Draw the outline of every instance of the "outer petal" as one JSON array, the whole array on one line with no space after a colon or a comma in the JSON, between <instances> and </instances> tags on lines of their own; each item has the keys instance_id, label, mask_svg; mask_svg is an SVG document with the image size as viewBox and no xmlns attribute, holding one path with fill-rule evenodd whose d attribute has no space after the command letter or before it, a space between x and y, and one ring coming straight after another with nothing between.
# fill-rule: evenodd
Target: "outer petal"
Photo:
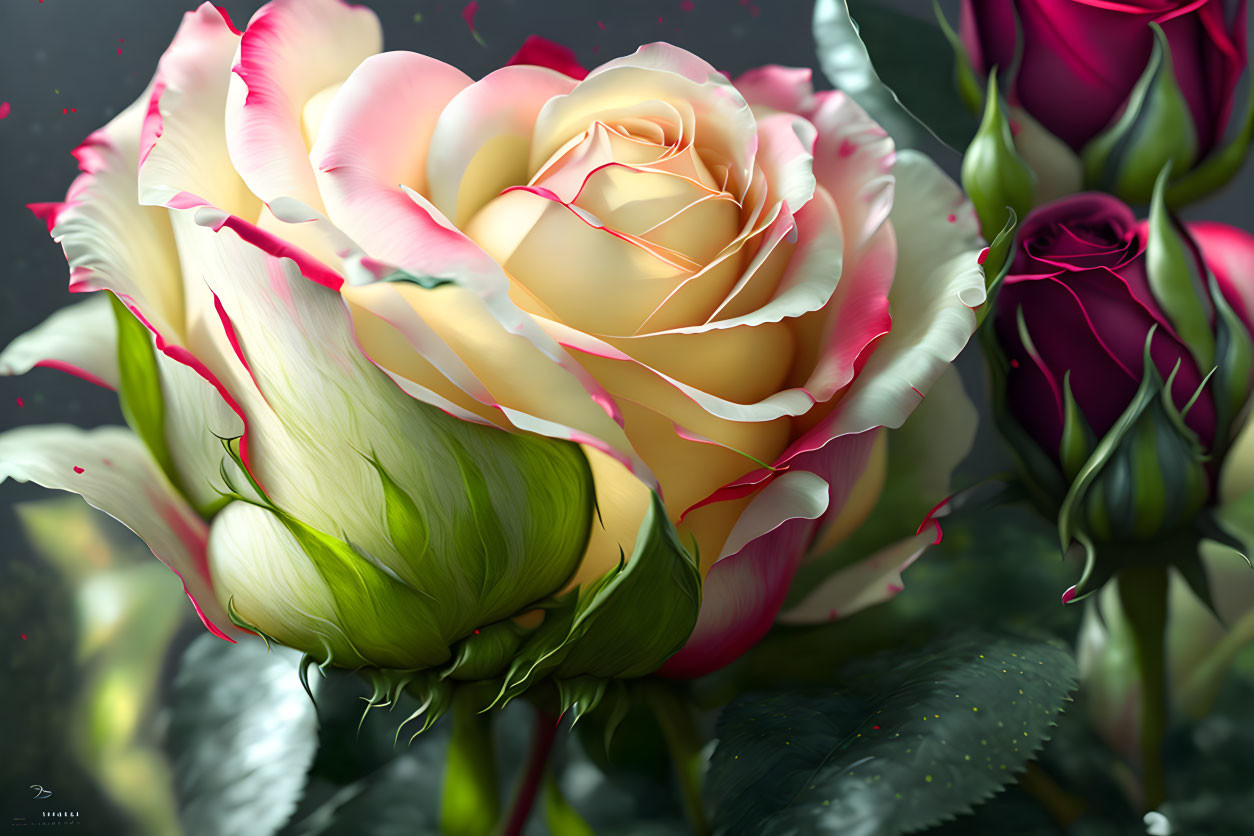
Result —
<instances>
[{"instance_id":1,"label":"outer petal","mask_svg":"<svg viewBox=\"0 0 1254 836\"><path fill-rule=\"evenodd\" d=\"M844 507L870 456L877 432L839 438L821 452L822 460L811 458L808 467L787 472L764 487L738 521L719 560L711 568L704 581L701 612L698 623L687 644L660 670L664 676L697 677L730 663L767 633L787 594L790 583L818 526L817 520L826 513L834 514Z\"/></svg>"},{"instance_id":2,"label":"outer petal","mask_svg":"<svg viewBox=\"0 0 1254 836\"><path fill-rule=\"evenodd\" d=\"M807 113L813 105L812 69L774 65L768 65L746 71L732 81L752 108L767 108L788 113Z\"/></svg>"},{"instance_id":3,"label":"outer petal","mask_svg":"<svg viewBox=\"0 0 1254 836\"><path fill-rule=\"evenodd\" d=\"M899 234L897 268L889 298L893 324L830 417L795 446L793 452L810 448L825 437L864 432L876 426L898 428L965 345L976 328L974 309L985 300L984 277L978 260L981 244L971 204L952 181L921 153L902 151L893 169L898 188L890 219Z\"/></svg>"},{"instance_id":4,"label":"outer petal","mask_svg":"<svg viewBox=\"0 0 1254 836\"><path fill-rule=\"evenodd\" d=\"M36 366L57 368L108 388L118 389L119 381L116 354L116 326L109 302L104 294L97 294L88 299L57 311L41 324L17 338L0 353L0 375L21 375Z\"/></svg>"},{"instance_id":5,"label":"outer petal","mask_svg":"<svg viewBox=\"0 0 1254 836\"><path fill-rule=\"evenodd\" d=\"M786 624L814 624L846 617L875 604L888 600L904 589L902 574L934 541L934 532L929 528L910 538L891 545L867 558L830 575L795 606L781 613L778 620Z\"/></svg>"},{"instance_id":6,"label":"outer petal","mask_svg":"<svg viewBox=\"0 0 1254 836\"><path fill-rule=\"evenodd\" d=\"M1187 225L1189 231L1202 253L1207 265L1215 275L1221 289L1248 327L1254 332L1254 235L1237 227L1215 222L1195 222Z\"/></svg>"},{"instance_id":7,"label":"outer petal","mask_svg":"<svg viewBox=\"0 0 1254 836\"><path fill-rule=\"evenodd\" d=\"M0 480L32 481L48 488L78 493L89 503L119 520L146 541L154 554L183 580L184 588L207 628L225 639L231 623L216 601L210 584L205 554L208 527L169 483L139 439L127 429L108 427L87 431L65 425L20 428L0 435Z\"/></svg>"},{"instance_id":8,"label":"outer petal","mask_svg":"<svg viewBox=\"0 0 1254 836\"><path fill-rule=\"evenodd\" d=\"M888 454L878 474L880 486L870 498L869 514L853 521L829 516L824 519L810 558L794 578L788 606L779 618L790 623L813 623L839 618L890 598L903 587L900 575L940 534L937 524L929 524L951 492L950 478L953 471L972 449L979 417L974 405L966 395L957 370L950 365L903 427L883 434ZM859 483L854 490L860 494L865 486Z\"/></svg>"},{"instance_id":9,"label":"outer petal","mask_svg":"<svg viewBox=\"0 0 1254 836\"><path fill-rule=\"evenodd\" d=\"M227 140L234 167L257 196L267 203L281 196L293 197L319 210L322 205L307 154L309 140L302 136L302 112L311 98L324 89L344 81L359 63L382 48L382 35L378 19L368 8L348 5L340 0L273 0L254 15L240 43L226 111Z\"/></svg>"},{"instance_id":10,"label":"outer petal","mask_svg":"<svg viewBox=\"0 0 1254 836\"><path fill-rule=\"evenodd\" d=\"M71 185L64 203L45 210L53 239L62 244L70 267L70 289L75 292L108 289L141 308L147 320L167 333L180 334L183 326L183 295L178 256L165 210L140 206L136 200L137 162L139 156L141 127L150 95L146 93L103 128L92 133L74 152L82 175Z\"/></svg>"},{"instance_id":11,"label":"outer petal","mask_svg":"<svg viewBox=\"0 0 1254 836\"><path fill-rule=\"evenodd\" d=\"M261 206L234 170L225 145L222 114L230 80L230 66L241 37L221 11L206 2L193 12L187 13L172 43L161 58L142 132L139 169L140 202L149 205L187 205L198 202L209 202L235 214L254 218Z\"/></svg>"}]
</instances>

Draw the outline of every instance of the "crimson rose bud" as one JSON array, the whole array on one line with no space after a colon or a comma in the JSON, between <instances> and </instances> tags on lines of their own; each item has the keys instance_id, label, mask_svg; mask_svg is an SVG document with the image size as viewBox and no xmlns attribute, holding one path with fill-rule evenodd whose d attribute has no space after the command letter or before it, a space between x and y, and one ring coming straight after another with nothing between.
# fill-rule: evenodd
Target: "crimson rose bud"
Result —
<instances>
[{"instance_id":1,"label":"crimson rose bud","mask_svg":"<svg viewBox=\"0 0 1254 836\"><path fill-rule=\"evenodd\" d=\"M1026 478L1040 503L1059 513L1064 536L1091 542L1140 542L1168 536L1190 525L1210 500L1222 457L1239 427L1250 388L1253 348L1242 292L1226 277L1216 281L1194 239L1167 215L1159 198L1147 221L1138 222L1127 205L1108 195L1085 193L1042 206L1025 218L1009 272L996 298L992 326L1001 428L1023 464Z\"/></svg>"},{"instance_id":2,"label":"crimson rose bud","mask_svg":"<svg viewBox=\"0 0 1254 836\"><path fill-rule=\"evenodd\" d=\"M1247 62L1245 35L1246 0L1127 0L1118 3L1083 0L964 0L960 28L961 40L974 69L985 76L996 66L1009 84L1008 95L1013 114L1018 108L1083 159L1086 184L1140 202L1148 199L1158 170L1170 158L1179 177L1208 157L1221 143L1233 112L1235 91ZM1241 157L1236 153L1231 167L1217 158L1203 177L1211 189L1230 177ZM1024 141L1035 142L1034 131L1028 130Z\"/></svg>"}]
</instances>

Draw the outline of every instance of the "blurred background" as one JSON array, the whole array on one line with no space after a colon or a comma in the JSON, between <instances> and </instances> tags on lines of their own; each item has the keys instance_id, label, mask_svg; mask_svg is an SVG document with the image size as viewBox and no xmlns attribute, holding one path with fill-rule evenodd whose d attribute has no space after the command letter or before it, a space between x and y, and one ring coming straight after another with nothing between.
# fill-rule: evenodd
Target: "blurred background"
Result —
<instances>
[{"instance_id":1,"label":"blurred background","mask_svg":"<svg viewBox=\"0 0 1254 836\"><path fill-rule=\"evenodd\" d=\"M175 660L202 632L176 581L127 530L77 500L27 485L0 484L0 632L0 819L12 827L28 825L103 834L179 832L166 747L171 732L165 707L176 688ZM140 95L179 22L185 3L159 0L4 0L0 13L0 103L0 200L0 252L4 253L0 290L0 346L69 302L65 258L24 204L60 200L76 172L70 149ZM477 78L504 63L531 33L571 46L585 67L631 52L641 44L663 39L691 50L732 74L767 63L812 67L817 87L826 88L814 52L810 0L562 0L481 0L469 26L464 0L374 0L369 3L383 19L386 48L418 51L443 59ZM48 369L0 380L0 431L23 424L67 422L87 427L123 421L113 393ZM1216 218L1254 230L1254 168L1248 162L1237 182L1186 213L1191 219ZM969 470L996 470L1001 448L989 428L982 429ZM980 359L969 351L960 363L972 397L981 402ZM260 0L218 0L242 29ZM932 24L930 3L883 0ZM928 150L956 177L960 156L938 144ZM279 688L286 699L296 678L287 668ZM941 4L950 20L957 21L957 0ZM307 722L297 705L289 721Z\"/></svg>"}]
</instances>

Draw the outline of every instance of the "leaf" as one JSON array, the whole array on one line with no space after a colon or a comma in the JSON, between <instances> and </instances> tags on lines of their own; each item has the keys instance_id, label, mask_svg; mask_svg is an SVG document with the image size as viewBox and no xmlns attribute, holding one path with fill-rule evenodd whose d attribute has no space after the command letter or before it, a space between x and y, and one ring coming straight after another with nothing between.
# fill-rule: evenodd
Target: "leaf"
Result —
<instances>
[{"instance_id":1,"label":"leaf","mask_svg":"<svg viewBox=\"0 0 1254 836\"><path fill-rule=\"evenodd\" d=\"M847 93L892 135L899 147L918 147L929 134L952 148L964 148L975 129L975 122L964 103L951 73L935 72L935 68L953 66L954 53L940 28L924 20L883 8L871 0L819 0L814 10L813 29L822 70L835 87Z\"/></svg>"},{"instance_id":2,"label":"leaf","mask_svg":"<svg viewBox=\"0 0 1254 836\"><path fill-rule=\"evenodd\" d=\"M199 636L184 653L174 685L169 738L182 824L185 832L205 836L246 834L261 836L276 833L294 810L317 744L315 710L296 673L299 654L277 646L270 650L260 641L244 640L232 645L208 634Z\"/></svg>"},{"instance_id":3,"label":"leaf","mask_svg":"<svg viewBox=\"0 0 1254 836\"><path fill-rule=\"evenodd\" d=\"M717 834L901 834L943 822L993 795L1023 767L1044 741L1075 684L1076 670L1070 652L1050 642L1009 637L993 638L977 635L947 639L914 654L893 653L868 662L848 689L812 696L794 692L748 695L731 703L720 716L707 784Z\"/></svg>"}]
</instances>

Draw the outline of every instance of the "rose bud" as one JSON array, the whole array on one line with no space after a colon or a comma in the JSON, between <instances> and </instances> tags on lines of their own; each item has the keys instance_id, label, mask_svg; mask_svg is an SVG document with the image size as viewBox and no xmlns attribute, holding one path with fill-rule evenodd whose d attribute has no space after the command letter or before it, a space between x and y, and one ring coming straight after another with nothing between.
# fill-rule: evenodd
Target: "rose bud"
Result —
<instances>
[{"instance_id":1,"label":"rose bud","mask_svg":"<svg viewBox=\"0 0 1254 836\"><path fill-rule=\"evenodd\" d=\"M1152 553L1177 551L1184 570L1197 569L1195 542L1202 511L1213 505L1225 455L1244 424L1254 353L1249 333L1251 277L1247 266L1236 272L1207 247L1218 236L1212 227L1201 227L1197 236L1174 223L1157 198L1148 221L1137 222L1128 206L1107 195L1081 194L1037 208L1023 223L1011 266L994 302L992 355L1001 429L1017 455L1035 500L1052 515L1057 513L1064 544L1075 538L1087 546L1089 559L1082 579L1066 598L1086 595L1118 568L1116 560L1094 561L1095 552L1147 560Z\"/></svg>"},{"instance_id":2,"label":"rose bud","mask_svg":"<svg viewBox=\"0 0 1254 836\"><path fill-rule=\"evenodd\" d=\"M996 67L1011 108L1008 114L1021 155L1037 171L1038 203L1077 190L1082 186L1114 193L1131 202L1148 202L1158 173L1170 160L1176 179L1167 197L1173 205L1197 198L1227 181L1238 169L1251 137L1245 129L1230 141L1225 137L1230 125L1244 125L1251 116L1234 103L1238 82L1246 68L1245 0L1139 0L1127 3L1097 3L1081 0L963 0L960 27L962 62L984 78Z\"/></svg>"},{"instance_id":3,"label":"rose bud","mask_svg":"<svg viewBox=\"0 0 1254 836\"><path fill-rule=\"evenodd\" d=\"M836 545L870 514L890 463L885 429L901 426L969 339L984 292L974 211L955 185L921 154L896 151L888 135L842 93L812 91L808 71L766 66L731 81L693 53L656 43L585 73L562 49L533 42L519 59L477 81L439 60L411 52L382 52L378 19L367 9L331 0L277 0L261 9L241 34L209 3L186 17L148 92L76 151L82 172L63 203L35 207L70 259L72 290L106 292L55 316L0 355L0 371L55 364L117 388L132 429L23 428L0 436L0 474L77 492L134 528L181 577L209 628L229 637L238 625L303 650L313 662L397 673L439 710L454 680L492 680L502 701L551 678L566 707L591 708L612 677L700 675L733 661L768 631L807 552ZM895 563L844 578L842 596L864 603L895 593Z\"/></svg>"}]
</instances>

